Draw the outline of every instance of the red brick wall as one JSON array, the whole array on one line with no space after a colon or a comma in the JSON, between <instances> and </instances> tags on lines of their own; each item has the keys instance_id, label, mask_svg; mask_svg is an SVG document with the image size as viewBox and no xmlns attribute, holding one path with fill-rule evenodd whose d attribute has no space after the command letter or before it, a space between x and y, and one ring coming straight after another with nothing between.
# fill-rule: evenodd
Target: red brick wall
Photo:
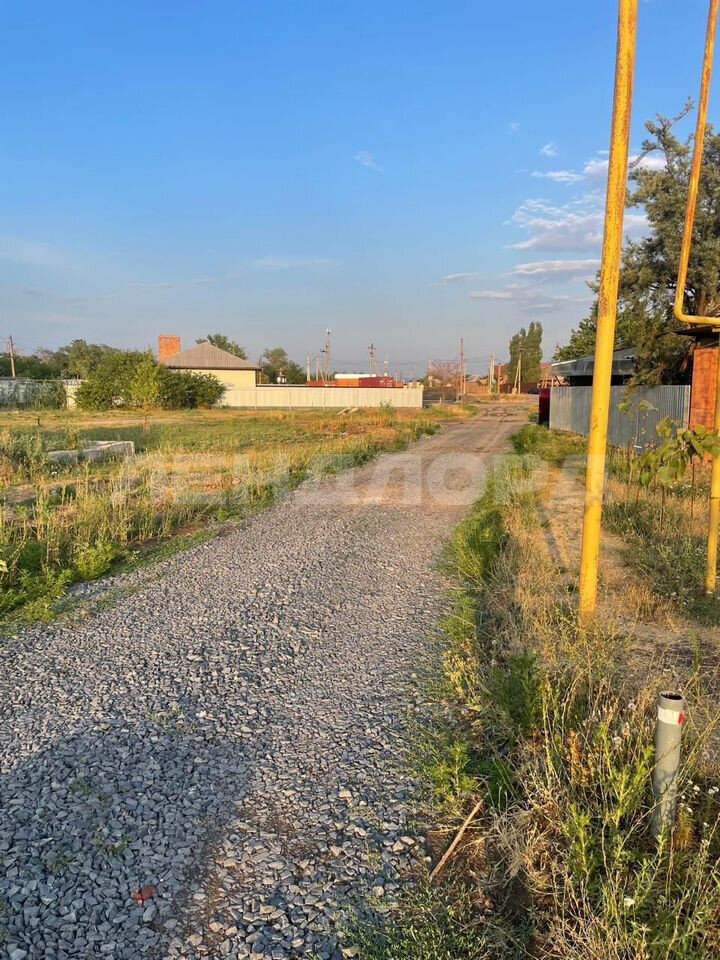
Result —
<instances>
[{"instance_id":1,"label":"red brick wall","mask_svg":"<svg viewBox=\"0 0 720 960\"><path fill-rule=\"evenodd\" d=\"M181 348L181 340L179 336L165 335L158 336L158 359L162 361L180 352Z\"/></svg>"},{"instance_id":2,"label":"red brick wall","mask_svg":"<svg viewBox=\"0 0 720 960\"><path fill-rule=\"evenodd\" d=\"M702 424L712 429L714 422L715 398L717 380L718 346L696 346L694 351L690 419L690 426L695 427Z\"/></svg>"}]
</instances>

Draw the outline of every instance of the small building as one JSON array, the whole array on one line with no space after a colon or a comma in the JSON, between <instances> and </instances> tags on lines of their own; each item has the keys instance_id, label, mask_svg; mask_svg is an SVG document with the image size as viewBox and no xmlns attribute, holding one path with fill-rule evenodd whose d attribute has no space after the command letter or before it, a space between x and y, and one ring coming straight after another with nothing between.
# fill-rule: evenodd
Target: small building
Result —
<instances>
[{"instance_id":1,"label":"small building","mask_svg":"<svg viewBox=\"0 0 720 960\"><path fill-rule=\"evenodd\" d=\"M553 380L558 380L572 386L592 386L595 358L593 354L566 361L554 362L550 364L551 376ZM622 385L629 382L635 370L635 348L622 348L613 352L611 381L612 385Z\"/></svg>"},{"instance_id":2,"label":"small building","mask_svg":"<svg viewBox=\"0 0 720 960\"><path fill-rule=\"evenodd\" d=\"M181 350L181 339L177 336L161 335L158 339L158 361L170 369L180 371L214 375L222 383L226 390L253 388L259 383L260 366L204 341L186 350Z\"/></svg>"}]
</instances>

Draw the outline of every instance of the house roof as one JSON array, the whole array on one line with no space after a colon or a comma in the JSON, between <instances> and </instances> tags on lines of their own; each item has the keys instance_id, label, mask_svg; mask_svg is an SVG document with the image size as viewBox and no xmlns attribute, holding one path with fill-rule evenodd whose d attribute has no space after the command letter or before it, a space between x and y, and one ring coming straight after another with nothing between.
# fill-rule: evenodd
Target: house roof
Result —
<instances>
[{"instance_id":1,"label":"house roof","mask_svg":"<svg viewBox=\"0 0 720 960\"><path fill-rule=\"evenodd\" d=\"M230 370L257 370L261 369L258 365L238 357L211 344L206 340L189 349L181 351L171 356L164 358L160 362L169 367L175 369Z\"/></svg>"},{"instance_id":2,"label":"house roof","mask_svg":"<svg viewBox=\"0 0 720 960\"><path fill-rule=\"evenodd\" d=\"M551 368L554 375L567 377L592 376L594 368L595 355L587 355L573 360L553 362ZM635 348L625 348L613 351L612 370L612 376L630 375L634 372Z\"/></svg>"}]
</instances>

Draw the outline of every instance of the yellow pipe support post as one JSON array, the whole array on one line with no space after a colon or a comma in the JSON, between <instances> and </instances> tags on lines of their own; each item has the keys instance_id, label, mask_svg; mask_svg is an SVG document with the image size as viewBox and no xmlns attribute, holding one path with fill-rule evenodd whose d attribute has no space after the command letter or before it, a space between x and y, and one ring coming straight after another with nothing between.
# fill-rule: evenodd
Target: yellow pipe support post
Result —
<instances>
[{"instance_id":1,"label":"yellow pipe support post","mask_svg":"<svg viewBox=\"0 0 720 960\"><path fill-rule=\"evenodd\" d=\"M626 189L637 27L638 0L620 0L611 141L598 305L598 315L588 453L580 575L579 613L582 623L592 616L596 605L602 506L617 302L622 245L622 231Z\"/></svg>"},{"instance_id":2,"label":"yellow pipe support post","mask_svg":"<svg viewBox=\"0 0 720 960\"><path fill-rule=\"evenodd\" d=\"M710 0L697 120L695 133L693 158L689 183L688 194L675 299L675 317L685 323L711 325L717 327L720 323L720 318L684 314L684 303L686 290L688 269L700 177L701 173L714 52L718 11L720 0Z\"/></svg>"},{"instance_id":3,"label":"yellow pipe support post","mask_svg":"<svg viewBox=\"0 0 720 960\"><path fill-rule=\"evenodd\" d=\"M694 146L693 158L690 177L675 300L675 317L685 323L709 325L715 327L720 326L720 318L688 314L684 312L687 278L698 192L701 174L714 53L718 12L720 0L710 0ZM705 587L707 594L715 593L717 575L718 539L720 524L720 457L715 457L713 463L712 471ZM714 426L715 431L720 431L720 351L719 347ZM702 310L703 304L698 302L697 307Z\"/></svg>"},{"instance_id":4,"label":"yellow pipe support post","mask_svg":"<svg viewBox=\"0 0 720 960\"><path fill-rule=\"evenodd\" d=\"M714 595L716 586L718 551L718 534L720 527L720 456L716 456L713 460L712 468L709 519L705 588L707 595ZM714 423L714 431L720 431L720 342L717 361L716 393Z\"/></svg>"}]
</instances>

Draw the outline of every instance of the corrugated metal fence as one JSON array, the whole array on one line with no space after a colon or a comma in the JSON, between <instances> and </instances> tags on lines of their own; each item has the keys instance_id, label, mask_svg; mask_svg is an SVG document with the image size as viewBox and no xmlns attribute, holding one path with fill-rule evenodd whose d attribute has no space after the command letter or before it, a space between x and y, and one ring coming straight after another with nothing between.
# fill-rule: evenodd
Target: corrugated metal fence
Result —
<instances>
[{"instance_id":1,"label":"corrugated metal fence","mask_svg":"<svg viewBox=\"0 0 720 960\"><path fill-rule=\"evenodd\" d=\"M634 445L643 448L657 441L656 424L667 416L679 421L685 426L689 424L690 385L668 385L652 387L637 387L630 393L625 385L611 387L611 405L609 423L609 443L618 446ZM589 431L592 386L560 386L551 388L550 407L550 428L587 435ZM632 405L628 412L622 413L619 406L625 400Z\"/></svg>"}]
</instances>

